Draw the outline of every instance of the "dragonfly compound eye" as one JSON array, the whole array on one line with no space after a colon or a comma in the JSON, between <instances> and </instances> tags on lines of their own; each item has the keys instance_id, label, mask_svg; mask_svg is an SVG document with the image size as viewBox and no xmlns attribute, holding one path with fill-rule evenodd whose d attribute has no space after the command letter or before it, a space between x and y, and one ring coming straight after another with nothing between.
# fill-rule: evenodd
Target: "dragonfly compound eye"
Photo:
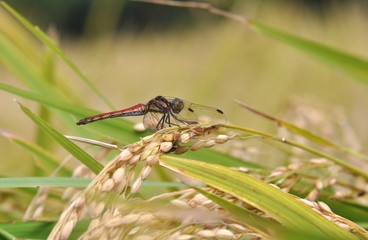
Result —
<instances>
[{"instance_id":1,"label":"dragonfly compound eye","mask_svg":"<svg viewBox=\"0 0 368 240\"><path fill-rule=\"evenodd\" d=\"M181 112L184 107L184 103L183 100L179 99L180 98L177 98L173 99L171 103L172 107L172 111L177 114Z\"/></svg>"}]
</instances>

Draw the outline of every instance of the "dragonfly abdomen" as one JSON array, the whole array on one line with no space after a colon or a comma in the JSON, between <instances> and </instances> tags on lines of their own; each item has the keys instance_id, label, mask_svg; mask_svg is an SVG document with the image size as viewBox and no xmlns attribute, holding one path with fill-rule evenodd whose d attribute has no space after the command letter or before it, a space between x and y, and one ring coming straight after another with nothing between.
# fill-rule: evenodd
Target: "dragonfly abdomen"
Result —
<instances>
[{"instance_id":1,"label":"dragonfly abdomen","mask_svg":"<svg viewBox=\"0 0 368 240\"><path fill-rule=\"evenodd\" d=\"M76 123L78 125L84 125L93 122L106 119L109 118L113 118L131 116L135 116L144 115L146 112L146 105L144 104L138 104L134 106L129 108L110 112L100 114L81 119L81 120Z\"/></svg>"}]
</instances>

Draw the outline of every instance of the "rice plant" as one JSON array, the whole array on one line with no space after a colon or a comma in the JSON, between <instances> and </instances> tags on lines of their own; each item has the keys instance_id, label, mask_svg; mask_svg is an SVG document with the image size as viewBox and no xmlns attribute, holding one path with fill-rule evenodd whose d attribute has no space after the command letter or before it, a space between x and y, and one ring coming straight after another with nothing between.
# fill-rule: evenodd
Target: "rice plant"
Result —
<instances>
[{"instance_id":1,"label":"rice plant","mask_svg":"<svg viewBox=\"0 0 368 240\"><path fill-rule=\"evenodd\" d=\"M6 70L18 80L17 84L1 81L0 89L16 98L13 108L19 107L24 117L21 121L30 121L36 128L33 140L28 140L7 129L1 129L2 136L34 155L35 169L32 177L11 177L4 173L0 183L2 191L0 234L3 238L52 239L296 239L367 239L367 157L364 152L356 150L360 147L355 131L343 111L330 107L330 111L324 111L302 99L292 98L284 116L288 121L252 107L239 100L234 103L239 113L250 112L258 118L278 126L273 133L248 127L246 118L239 124L231 124L232 114L227 114L228 122L211 124L191 121L184 125L170 124L166 118L156 119L161 125L153 131L144 131L125 118L101 121L85 126L76 126L77 120L101 112L84 106L84 98L77 89L85 88L110 110L114 108L109 98L60 47L54 30L46 33L31 23L8 4L2 2L0 10L0 60ZM223 17L241 29L246 28L266 38L275 39L312 57L348 76L353 83L357 79L362 85L368 81L368 62L362 58L276 28L206 3L158 0L148 1L141 4L162 4L168 7L181 7ZM56 61L63 63L63 70L71 72L84 86L67 81L56 69ZM4 154L3 158L19 167L22 160ZM201 95L210 95L214 85ZM211 70L202 76L215 76ZM232 93L224 93L221 101Z\"/></svg>"}]
</instances>

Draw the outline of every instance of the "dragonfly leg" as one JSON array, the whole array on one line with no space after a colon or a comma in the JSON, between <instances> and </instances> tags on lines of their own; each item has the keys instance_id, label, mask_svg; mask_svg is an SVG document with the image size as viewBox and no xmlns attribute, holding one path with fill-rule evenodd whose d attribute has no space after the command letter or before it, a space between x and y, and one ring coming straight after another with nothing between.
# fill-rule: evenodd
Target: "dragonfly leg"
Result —
<instances>
[{"instance_id":1,"label":"dragonfly leg","mask_svg":"<svg viewBox=\"0 0 368 240\"><path fill-rule=\"evenodd\" d=\"M179 124L173 123L170 121L170 116L172 116L171 110L168 115L167 113L167 116L165 120L165 122L170 126L168 127L175 126L179 127Z\"/></svg>"},{"instance_id":2,"label":"dragonfly leg","mask_svg":"<svg viewBox=\"0 0 368 240\"><path fill-rule=\"evenodd\" d=\"M165 123L167 123L169 121L168 118L169 117L168 114L164 114L162 118L163 118L163 121L161 123L161 128L162 130L165 126L164 127Z\"/></svg>"},{"instance_id":3,"label":"dragonfly leg","mask_svg":"<svg viewBox=\"0 0 368 240\"><path fill-rule=\"evenodd\" d=\"M164 122L168 124L170 128L171 126L170 119L170 115L169 114L165 114L164 118L165 116L165 121Z\"/></svg>"},{"instance_id":4,"label":"dragonfly leg","mask_svg":"<svg viewBox=\"0 0 368 240\"><path fill-rule=\"evenodd\" d=\"M158 130L164 129L163 128L164 121L165 119L165 115L163 115L157 123L156 128Z\"/></svg>"}]
</instances>

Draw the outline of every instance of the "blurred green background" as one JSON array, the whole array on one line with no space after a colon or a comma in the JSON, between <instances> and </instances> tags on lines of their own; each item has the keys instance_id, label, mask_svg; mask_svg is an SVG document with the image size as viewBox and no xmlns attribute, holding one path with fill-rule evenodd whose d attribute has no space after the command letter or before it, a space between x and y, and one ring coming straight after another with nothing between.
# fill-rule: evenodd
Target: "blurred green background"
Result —
<instances>
[{"instance_id":1,"label":"blurred green background","mask_svg":"<svg viewBox=\"0 0 368 240\"><path fill-rule=\"evenodd\" d=\"M343 109L363 147L368 141L368 130L366 126L368 114L368 90L365 84L354 80L319 61L275 40L259 34L235 22L200 11L124 1L65 1L58 3L54 1L12 1L7 2L33 23L46 31L52 27L57 30L60 47L94 83L117 109L128 107L137 103L144 102L157 95L176 96L192 102L218 107L226 113L229 122L266 131L274 131L273 124L242 110L232 99L238 99L262 111L282 117L295 99L301 99L332 116L335 108ZM368 59L368 13L367 1L301 1L219 1L209 2L269 25ZM7 176L30 176L35 167L31 156L6 139L0 137L0 149L2 157L1 172ZM13 101L14 96L0 91L2 115L0 122L1 128L17 133L30 140L34 139L34 125L19 109ZM62 61L56 60L56 74L79 99L82 105L104 112L111 110ZM4 66L0 64L0 81L11 85L20 86L15 77ZM52 124L64 134L75 134L54 119ZM27 100L20 101L35 110L37 105ZM318 125L314 131L319 133Z\"/></svg>"}]
</instances>

